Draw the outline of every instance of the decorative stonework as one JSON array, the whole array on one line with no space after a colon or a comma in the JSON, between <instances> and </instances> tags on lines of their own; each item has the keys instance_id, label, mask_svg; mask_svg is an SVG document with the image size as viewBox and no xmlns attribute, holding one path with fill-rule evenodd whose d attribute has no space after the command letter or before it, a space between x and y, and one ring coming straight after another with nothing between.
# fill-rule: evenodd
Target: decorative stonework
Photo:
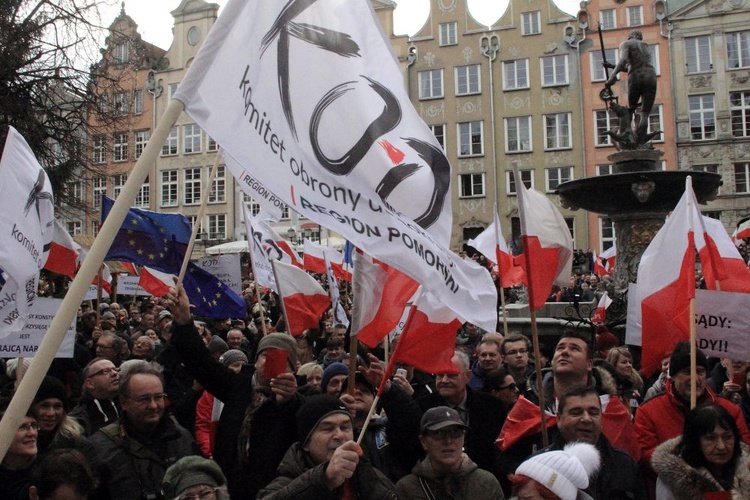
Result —
<instances>
[{"instance_id":1,"label":"decorative stonework","mask_svg":"<svg viewBox=\"0 0 750 500\"><path fill-rule=\"evenodd\" d=\"M436 55L435 54L431 52L427 52L424 56L423 58L424 62L428 67L432 67L435 63L436 59Z\"/></svg>"},{"instance_id":2,"label":"decorative stonework","mask_svg":"<svg viewBox=\"0 0 750 500\"><path fill-rule=\"evenodd\" d=\"M737 84L744 84L750 80L750 71L748 71L744 73L744 74L740 72L735 72L731 74L731 77L732 83Z\"/></svg>"},{"instance_id":3,"label":"decorative stonework","mask_svg":"<svg viewBox=\"0 0 750 500\"><path fill-rule=\"evenodd\" d=\"M712 75L706 75L704 76L697 76L689 78L691 88L704 88L712 86Z\"/></svg>"},{"instance_id":4,"label":"decorative stonework","mask_svg":"<svg viewBox=\"0 0 750 500\"><path fill-rule=\"evenodd\" d=\"M479 212L484 212L487 205L487 201L486 196L482 198L472 198L459 200L459 215L472 214ZM487 224L477 220L472 217L472 220L459 224L461 227L468 228L479 227L483 228L487 226Z\"/></svg>"},{"instance_id":5,"label":"decorative stonework","mask_svg":"<svg viewBox=\"0 0 750 500\"><path fill-rule=\"evenodd\" d=\"M566 103L567 99L563 95L563 88L551 88L547 90L543 93L543 107L554 107L562 105Z\"/></svg>"},{"instance_id":6,"label":"decorative stonework","mask_svg":"<svg viewBox=\"0 0 750 500\"><path fill-rule=\"evenodd\" d=\"M620 218L614 215L609 215L614 221L618 244L617 263L614 276L615 286L618 291L623 291L627 289L628 283L637 281L637 270L643 253L658 231L663 226L665 214L654 214L650 215L641 215L637 217L631 217Z\"/></svg>"},{"instance_id":7,"label":"decorative stonework","mask_svg":"<svg viewBox=\"0 0 750 500\"><path fill-rule=\"evenodd\" d=\"M562 152L547 152L545 155L546 158L545 163L548 165L569 165L572 163L571 152L569 151Z\"/></svg>"},{"instance_id":8,"label":"decorative stonework","mask_svg":"<svg viewBox=\"0 0 750 500\"><path fill-rule=\"evenodd\" d=\"M463 57L466 63L468 63L472 61L473 57L473 52L474 52L472 48L467 46L462 50Z\"/></svg>"},{"instance_id":9,"label":"decorative stonework","mask_svg":"<svg viewBox=\"0 0 750 500\"><path fill-rule=\"evenodd\" d=\"M706 158L713 155L715 148L714 146L705 146L697 148L694 149L695 155L700 157L702 158Z\"/></svg>"},{"instance_id":10,"label":"decorative stonework","mask_svg":"<svg viewBox=\"0 0 750 500\"><path fill-rule=\"evenodd\" d=\"M445 118L445 103L441 101L439 105L433 104L427 106L426 107L424 103L420 103L420 116L428 118L434 118L438 117Z\"/></svg>"},{"instance_id":11,"label":"decorative stonework","mask_svg":"<svg viewBox=\"0 0 750 500\"><path fill-rule=\"evenodd\" d=\"M507 97L504 98L506 106L513 110L518 110L531 107L530 101L530 97L526 96L527 97L515 96L510 99L509 101Z\"/></svg>"},{"instance_id":12,"label":"decorative stonework","mask_svg":"<svg viewBox=\"0 0 750 500\"><path fill-rule=\"evenodd\" d=\"M471 101L459 102L456 103L456 111L457 117L466 114L482 113L481 100L477 100L476 102Z\"/></svg>"},{"instance_id":13,"label":"decorative stonework","mask_svg":"<svg viewBox=\"0 0 750 500\"><path fill-rule=\"evenodd\" d=\"M461 173L469 173L477 171L484 171L484 166L483 159L477 158L472 158L468 159L458 159L458 171Z\"/></svg>"},{"instance_id":14,"label":"decorative stonework","mask_svg":"<svg viewBox=\"0 0 750 500\"><path fill-rule=\"evenodd\" d=\"M730 8L725 0L712 0L706 3L707 10L711 13L716 13L729 10Z\"/></svg>"},{"instance_id":15,"label":"decorative stonework","mask_svg":"<svg viewBox=\"0 0 750 500\"><path fill-rule=\"evenodd\" d=\"M558 46L556 42L547 42L545 46L544 54L551 54L555 52L558 48Z\"/></svg>"},{"instance_id":16,"label":"decorative stonework","mask_svg":"<svg viewBox=\"0 0 750 500\"><path fill-rule=\"evenodd\" d=\"M688 136L688 124L686 123L680 123L678 128L679 132L678 133L680 138L687 138Z\"/></svg>"},{"instance_id":17,"label":"decorative stonework","mask_svg":"<svg viewBox=\"0 0 750 500\"><path fill-rule=\"evenodd\" d=\"M508 52L509 55L513 58L517 58L521 53L521 48L518 46L511 46L507 48Z\"/></svg>"},{"instance_id":18,"label":"decorative stonework","mask_svg":"<svg viewBox=\"0 0 750 500\"><path fill-rule=\"evenodd\" d=\"M451 13L455 12L457 6L458 0L438 0L438 8L441 14Z\"/></svg>"}]
</instances>

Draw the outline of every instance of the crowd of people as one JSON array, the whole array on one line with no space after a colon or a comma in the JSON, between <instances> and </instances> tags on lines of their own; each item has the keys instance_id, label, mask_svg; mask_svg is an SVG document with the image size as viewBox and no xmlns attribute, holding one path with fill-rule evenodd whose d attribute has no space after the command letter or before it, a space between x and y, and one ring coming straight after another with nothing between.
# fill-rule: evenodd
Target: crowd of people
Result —
<instances>
[{"instance_id":1,"label":"crowd of people","mask_svg":"<svg viewBox=\"0 0 750 500\"><path fill-rule=\"evenodd\" d=\"M347 328L324 314L319 327L295 338L287 334L278 303L270 292L257 298L247 281L248 317L210 321L192 316L188 298L180 287L164 297L81 305L78 317L74 358L54 360L0 465L0 498L187 499L235 498L288 499L364 498L445 499L592 499L701 498L717 491L729 498L750 498L750 464L745 447L750 441L746 417L750 416L750 363L709 359L697 351L697 406L690 410L690 347L681 343L652 378L636 370L637 355L613 333L601 330L593 336L568 330L545 340L536 360L530 338L518 332L503 336L466 323L457 331L452 372L430 374L399 363L386 379L383 350L352 349ZM6 405L29 363L29 359L4 359L2 399ZM572 276L571 291L599 290L603 284L596 275ZM566 288L556 300L575 300Z\"/></svg>"}]
</instances>

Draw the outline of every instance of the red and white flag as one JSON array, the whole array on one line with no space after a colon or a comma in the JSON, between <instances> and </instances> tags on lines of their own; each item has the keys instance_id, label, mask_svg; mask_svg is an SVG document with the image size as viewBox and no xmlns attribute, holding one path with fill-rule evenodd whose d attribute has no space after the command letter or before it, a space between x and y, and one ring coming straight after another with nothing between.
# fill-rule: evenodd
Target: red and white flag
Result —
<instances>
[{"instance_id":1,"label":"red and white flag","mask_svg":"<svg viewBox=\"0 0 750 500\"><path fill-rule=\"evenodd\" d=\"M675 345L680 341L689 340L690 324L690 300L695 297L695 271L694 214L697 209L690 178L687 177L685 192L672 213L642 255L637 274L637 301L640 305L642 317L642 368L645 374L654 373L659 367L662 359L669 356Z\"/></svg>"},{"instance_id":2,"label":"red and white flag","mask_svg":"<svg viewBox=\"0 0 750 500\"><path fill-rule=\"evenodd\" d=\"M325 257L326 273L328 284L329 295L331 300L331 306L333 313L334 324L340 324L349 327L350 321L340 300L340 294L336 276L326 253Z\"/></svg>"},{"instance_id":3,"label":"red and white flag","mask_svg":"<svg viewBox=\"0 0 750 500\"><path fill-rule=\"evenodd\" d=\"M734 232L732 236L732 240L737 244L744 240L750 239L750 218L740 222L738 226Z\"/></svg>"},{"instance_id":4,"label":"red and white flag","mask_svg":"<svg viewBox=\"0 0 750 500\"><path fill-rule=\"evenodd\" d=\"M68 232L63 228L59 221L55 218L54 225L54 230L49 255L43 269L68 277L73 280L78 269L81 246L75 242Z\"/></svg>"},{"instance_id":5,"label":"red and white flag","mask_svg":"<svg viewBox=\"0 0 750 500\"><path fill-rule=\"evenodd\" d=\"M108 295L112 295L112 276L111 271L108 265L102 262L101 271L95 275L92 281L92 284L98 287L100 286Z\"/></svg>"},{"instance_id":6,"label":"red and white flag","mask_svg":"<svg viewBox=\"0 0 750 500\"><path fill-rule=\"evenodd\" d=\"M597 276L611 275L614 269L616 261L616 245L613 245L598 256L595 255L594 260L594 274L599 275Z\"/></svg>"},{"instance_id":7,"label":"red and white flag","mask_svg":"<svg viewBox=\"0 0 750 500\"><path fill-rule=\"evenodd\" d=\"M254 238L260 242L267 255L268 260L275 260L287 263L295 266L301 269L303 268L303 263L296 251L292 247L288 241L284 239L264 220L262 220L256 217L252 218L253 232Z\"/></svg>"},{"instance_id":8,"label":"red and white flag","mask_svg":"<svg viewBox=\"0 0 750 500\"><path fill-rule=\"evenodd\" d=\"M162 272L155 269L143 266L140 271L138 286L150 294L155 297L163 297L168 293L170 288L175 286L174 279L176 276L171 274Z\"/></svg>"},{"instance_id":9,"label":"red and white flag","mask_svg":"<svg viewBox=\"0 0 750 500\"><path fill-rule=\"evenodd\" d=\"M750 293L750 272L737 248L731 240L722 223L718 220L703 216L698 213L696 218L699 223L695 225L696 229L695 240L701 263L706 286L710 290L718 290L732 292Z\"/></svg>"},{"instance_id":10,"label":"red and white flag","mask_svg":"<svg viewBox=\"0 0 750 500\"><path fill-rule=\"evenodd\" d=\"M606 320L606 311L608 307L612 304L613 300L608 296L608 292L605 291L601 297L598 304L596 309L591 319L592 322L596 324L603 324Z\"/></svg>"},{"instance_id":11,"label":"red and white flag","mask_svg":"<svg viewBox=\"0 0 750 500\"><path fill-rule=\"evenodd\" d=\"M269 260L270 253L264 250L263 245L264 241L264 237L260 222L254 219L251 215L247 205L243 203L245 216L246 230L248 237L248 247L250 255L253 277L260 286L268 288L278 293L272 266ZM279 250L275 255L280 256L287 255L283 252Z\"/></svg>"},{"instance_id":12,"label":"red and white flag","mask_svg":"<svg viewBox=\"0 0 750 500\"><path fill-rule=\"evenodd\" d=\"M502 287L509 288L519 284L526 284L526 273L522 266L517 264L516 257L512 255L505 242L502 236L501 228L496 206L495 206L493 224L489 226L474 239L470 239L467 243L476 249L488 259L497 265Z\"/></svg>"},{"instance_id":13,"label":"red and white flag","mask_svg":"<svg viewBox=\"0 0 750 500\"><path fill-rule=\"evenodd\" d=\"M515 184L518 197L519 215L524 246L524 251L527 261L526 270L531 308L535 310L543 307L546 300L555 284L562 288L568 284L572 270L573 247L570 232L564 219L558 210L546 196L533 189L527 189L522 180L518 168L514 165Z\"/></svg>"},{"instance_id":14,"label":"red and white flag","mask_svg":"<svg viewBox=\"0 0 750 500\"><path fill-rule=\"evenodd\" d=\"M277 261L271 262L275 269L276 282L281 300L283 301L288 330L290 334L296 337L302 335L306 329L318 329L320 316L330 307L330 300L329 296L319 283L304 271L292 265Z\"/></svg>"},{"instance_id":15,"label":"red and white flag","mask_svg":"<svg viewBox=\"0 0 750 500\"><path fill-rule=\"evenodd\" d=\"M417 290L419 286L417 282L405 274L370 257L359 252L354 252L353 302L351 335L357 335L360 342L372 349L390 332L399 324L406 306Z\"/></svg>"},{"instance_id":16,"label":"red and white flag","mask_svg":"<svg viewBox=\"0 0 750 500\"><path fill-rule=\"evenodd\" d=\"M308 271L320 274L326 274L326 258L330 263L335 276L341 279L351 281L352 277L350 273L345 273L343 267L343 255L333 248L312 242L306 239L304 243L303 257L304 269Z\"/></svg>"},{"instance_id":17,"label":"red and white flag","mask_svg":"<svg viewBox=\"0 0 750 500\"><path fill-rule=\"evenodd\" d=\"M395 362L401 362L427 373L456 374L457 370L451 359L455 351L455 340L457 331L463 323L455 314L430 293L423 289L417 292L417 297L411 308L410 317L399 339L397 347L394 352Z\"/></svg>"}]
</instances>

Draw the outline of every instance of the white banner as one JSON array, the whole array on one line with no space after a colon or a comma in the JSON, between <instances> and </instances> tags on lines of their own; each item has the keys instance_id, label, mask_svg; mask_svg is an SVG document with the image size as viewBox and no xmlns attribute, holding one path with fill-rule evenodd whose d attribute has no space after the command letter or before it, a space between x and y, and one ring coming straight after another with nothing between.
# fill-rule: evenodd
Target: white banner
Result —
<instances>
[{"instance_id":1,"label":"white banner","mask_svg":"<svg viewBox=\"0 0 750 500\"><path fill-rule=\"evenodd\" d=\"M258 221L254 221L246 205L245 204L244 209L247 236L253 275L253 279L262 287L269 288L278 294L278 288L276 284L274 272L267 253L263 246L263 236L256 226Z\"/></svg>"},{"instance_id":2,"label":"white banner","mask_svg":"<svg viewBox=\"0 0 750 500\"><path fill-rule=\"evenodd\" d=\"M33 357L39 347L48 328L62 303L62 299L44 298L39 297L34 303L30 309L28 322L21 331L12 333L0 341L0 358L6 358L18 357L27 358ZM75 333L75 321L72 322L56 354L55 358L73 358Z\"/></svg>"},{"instance_id":3,"label":"white banner","mask_svg":"<svg viewBox=\"0 0 750 500\"><path fill-rule=\"evenodd\" d=\"M341 0L272 2L229 0L174 96L185 104L187 113L220 144L221 148L259 182L297 212L339 233L369 254L412 276L464 319L492 331L497 323L496 291L487 270L463 260L448 250L452 227L450 199L451 168L439 144L411 104L403 82L403 75L368 1Z\"/></svg>"},{"instance_id":4,"label":"white banner","mask_svg":"<svg viewBox=\"0 0 750 500\"><path fill-rule=\"evenodd\" d=\"M139 276L127 275L118 275L117 282L117 294L127 296L149 296L151 295L138 285L140 278ZM94 287L95 295L96 293L96 287ZM107 293L103 291L104 295L105 297Z\"/></svg>"},{"instance_id":5,"label":"white banner","mask_svg":"<svg viewBox=\"0 0 750 500\"><path fill-rule=\"evenodd\" d=\"M98 288L96 285L90 285L83 299L84 300L97 300ZM110 297L106 290L102 289L102 297L105 298Z\"/></svg>"},{"instance_id":6,"label":"white banner","mask_svg":"<svg viewBox=\"0 0 750 500\"><path fill-rule=\"evenodd\" d=\"M206 256L197 260L196 263L199 267L212 274L240 296L242 296L241 256L238 252L233 254L226 254Z\"/></svg>"},{"instance_id":7,"label":"white banner","mask_svg":"<svg viewBox=\"0 0 750 500\"><path fill-rule=\"evenodd\" d=\"M750 298L750 294L714 291L698 289L696 293L696 327L697 345L706 355L742 361L750 360Z\"/></svg>"},{"instance_id":8,"label":"white banner","mask_svg":"<svg viewBox=\"0 0 750 500\"><path fill-rule=\"evenodd\" d=\"M236 161L227 155L224 155L224 160L227 168L236 180L241 190L261 206L262 211L265 212L264 217L267 217L274 221L279 221L282 217L287 205L278 197L274 194L259 181Z\"/></svg>"}]
</instances>

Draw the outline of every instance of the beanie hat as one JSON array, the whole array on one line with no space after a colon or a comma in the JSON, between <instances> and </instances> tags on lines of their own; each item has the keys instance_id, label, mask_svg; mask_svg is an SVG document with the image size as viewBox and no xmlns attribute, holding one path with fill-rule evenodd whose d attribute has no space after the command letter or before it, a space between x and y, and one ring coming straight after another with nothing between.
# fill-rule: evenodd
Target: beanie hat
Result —
<instances>
[{"instance_id":1,"label":"beanie hat","mask_svg":"<svg viewBox=\"0 0 750 500\"><path fill-rule=\"evenodd\" d=\"M224 366L228 366L238 361L242 361L248 363L248 359L244 352L238 349L231 349L222 354L219 360Z\"/></svg>"},{"instance_id":2,"label":"beanie hat","mask_svg":"<svg viewBox=\"0 0 750 500\"><path fill-rule=\"evenodd\" d=\"M226 352L229 348L226 342L222 338L217 335L213 335L207 346L211 354L222 351Z\"/></svg>"},{"instance_id":3,"label":"beanie hat","mask_svg":"<svg viewBox=\"0 0 750 500\"><path fill-rule=\"evenodd\" d=\"M335 413L342 413L351 417L345 405L335 396L326 394L319 394L306 399L296 414L299 442L303 445L307 442L320 421L329 415Z\"/></svg>"},{"instance_id":4,"label":"beanie hat","mask_svg":"<svg viewBox=\"0 0 750 500\"><path fill-rule=\"evenodd\" d=\"M601 461L599 452L593 445L585 443L572 443L565 446L562 451L556 450L543 453L531 457L521 464L516 471L516 475L521 475L531 478L557 495L563 500L575 500L578 494L578 490L587 488L589 484L589 477L598 471Z\"/></svg>"},{"instance_id":5,"label":"beanie hat","mask_svg":"<svg viewBox=\"0 0 750 500\"><path fill-rule=\"evenodd\" d=\"M597 351L603 351L611 349L619 345L619 339L615 335L610 332L605 330L601 332L596 335L596 347Z\"/></svg>"},{"instance_id":6,"label":"beanie hat","mask_svg":"<svg viewBox=\"0 0 750 500\"><path fill-rule=\"evenodd\" d=\"M282 349L288 352L288 360L291 365L296 368L297 359L298 357L296 340L289 334L277 332L273 332L261 338L258 344L257 355L270 348Z\"/></svg>"},{"instance_id":7,"label":"beanie hat","mask_svg":"<svg viewBox=\"0 0 750 500\"><path fill-rule=\"evenodd\" d=\"M62 402L66 412L69 410L69 404L66 387L59 379L51 376L45 376L36 394L34 402L37 403L46 399L54 398L58 399Z\"/></svg>"},{"instance_id":8,"label":"beanie hat","mask_svg":"<svg viewBox=\"0 0 750 500\"><path fill-rule=\"evenodd\" d=\"M198 456L193 455L182 458L168 468L164 476L162 486L162 493L165 498L175 498L187 489L193 486L200 485L206 485L214 487L222 486L226 484L226 479L218 465L214 461Z\"/></svg>"},{"instance_id":9,"label":"beanie hat","mask_svg":"<svg viewBox=\"0 0 750 500\"><path fill-rule=\"evenodd\" d=\"M107 311L101 315L101 320L104 321L116 321L116 317L115 316L110 310Z\"/></svg>"},{"instance_id":10,"label":"beanie hat","mask_svg":"<svg viewBox=\"0 0 750 500\"><path fill-rule=\"evenodd\" d=\"M332 377L338 375L348 375L349 369L347 365L343 363L339 362L335 362L326 367L324 371L321 382L321 389L324 393L327 386Z\"/></svg>"},{"instance_id":11,"label":"beanie hat","mask_svg":"<svg viewBox=\"0 0 750 500\"><path fill-rule=\"evenodd\" d=\"M376 394L377 390L371 382L360 372L355 372L355 386L364 386L368 391L374 395ZM348 378L343 381L342 388L342 393L345 392L348 386ZM346 375L348 375L348 366Z\"/></svg>"},{"instance_id":12,"label":"beanie hat","mask_svg":"<svg viewBox=\"0 0 750 500\"><path fill-rule=\"evenodd\" d=\"M675 347L670 358L669 375L672 377L685 368L690 367L690 343L686 341L681 341ZM696 349L696 366L701 366L708 370L708 361L704 353L700 349Z\"/></svg>"}]
</instances>

